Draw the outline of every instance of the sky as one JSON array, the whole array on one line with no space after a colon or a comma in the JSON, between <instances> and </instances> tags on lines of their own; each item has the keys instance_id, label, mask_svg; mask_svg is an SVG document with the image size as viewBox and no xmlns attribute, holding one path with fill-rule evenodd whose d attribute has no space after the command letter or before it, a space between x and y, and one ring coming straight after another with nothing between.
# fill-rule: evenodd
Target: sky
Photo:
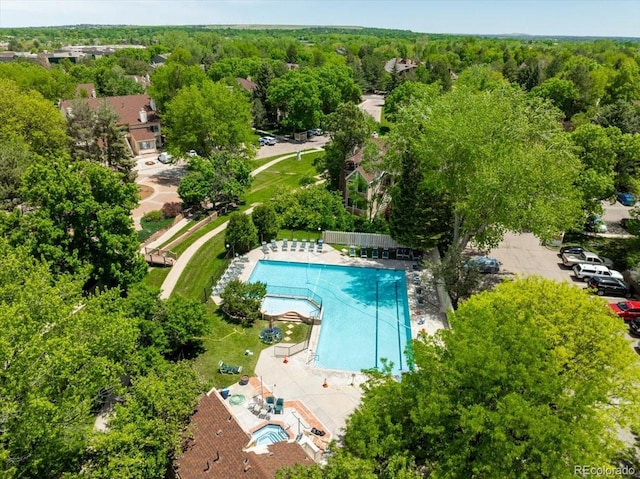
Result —
<instances>
[{"instance_id":1,"label":"sky","mask_svg":"<svg viewBox=\"0 0 640 479\"><path fill-rule=\"evenodd\" d=\"M405 0L149 0L0 0L0 28L15 27L90 24L169 25L325 25L373 27L408 30L425 33L481 34L524 34L539 35L640 37L640 0Z\"/></svg>"}]
</instances>

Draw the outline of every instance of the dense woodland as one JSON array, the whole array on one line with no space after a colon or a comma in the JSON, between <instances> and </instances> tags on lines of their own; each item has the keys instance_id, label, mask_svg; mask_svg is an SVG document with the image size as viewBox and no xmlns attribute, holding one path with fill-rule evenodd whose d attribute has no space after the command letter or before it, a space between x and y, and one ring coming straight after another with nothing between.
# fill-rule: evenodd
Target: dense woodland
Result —
<instances>
[{"instance_id":1,"label":"dense woodland","mask_svg":"<svg viewBox=\"0 0 640 479\"><path fill-rule=\"evenodd\" d=\"M459 267L460 252L471 242L480 247L494 246L507 231L532 231L544 241L581 226L588 214L601 212L600 202L620 190L640 195L640 43L635 40L511 38L429 35L397 30L318 28L282 29L254 28L77 26L65 28L0 29L7 50L44 54L66 45L141 45L147 48L126 48L108 56L44 65L43 57L0 63L0 476L8 478L161 478L179 450L180 440L199 395L208 385L193 370L191 360L201 352L203 335L210 333L209 312L198 302L177 296L167 301L140 283L146 272L130 215L138 200L133 163L108 107L93 114L77 103L69 121L57 109L58 100L78 96L77 83L94 83L99 97L140 93L144 90L130 75L149 76L170 153L197 152L178 188L185 206L236 202L248 191L257 138L251 127L288 134L322 126L332 137L316 166L327 182L313 188L279 192L250 216L234 214L224 242L243 253L280 229L336 229L387 232L403 244L420 249L439 247L447 263ZM639 458L615 437L617 428L637 430L640 383L638 358L623 340L624 326L586 293L566 285L533 278L508 283L469 298L470 288L449 318L454 330L414 342L415 370L399 381L384 373L373 373L362 401L324 468L300 468L280 472L282 478L573 478L573 464L616 465ZM365 167L387 171L390 188L376 201L383 206L366 217L354 216L344 207L340 194L344 162L359 148L365 149ZM356 106L363 92L385 91L384 121L377 125ZM640 263L638 238L629 240L623 260L629 269ZM418 63L410 72L385 71L386 61L396 58ZM252 93L240 88L236 78L249 78L258 85ZM94 423L100 412L109 412L104 430L95 430ZM166 63L153 69L151 59L166 53ZM465 279L455 275L450 287Z\"/></svg>"}]
</instances>

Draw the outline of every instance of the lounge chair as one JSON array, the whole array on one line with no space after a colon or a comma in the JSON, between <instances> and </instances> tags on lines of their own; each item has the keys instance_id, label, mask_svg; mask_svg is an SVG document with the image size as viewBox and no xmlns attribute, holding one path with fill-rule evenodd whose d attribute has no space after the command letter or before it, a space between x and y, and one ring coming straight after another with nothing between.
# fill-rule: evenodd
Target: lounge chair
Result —
<instances>
[{"instance_id":1,"label":"lounge chair","mask_svg":"<svg viewBox=\"0 0 640 479\"><path fill-rule=\"evenodd\" d=\"M282 242L282 251L288 251L288 241L287 239L283 239Z\"/></svg>"},{"instance_id":2,"label":"lounge chair","mask_svg":"<svg viewBox=\"0 0 640 479\"><path fill-rule=\"evenodd\" d=\"M355 246L350 246L349 249L349 256L351 257L355 257L356 255L356 250Z\"/></svg>"},{"instance_id":3,"label":"lounge chair","mask_svg":"<svg viewBox=\"0 0 640 479\"><path fill-rule=\"evenodd\" d=\"M363 258L368 258L368 254L367 249L366 247L361 247L361 252L360 257Z\"/></svg>"},{"instance_id":4,"label":"lounge chair","mask_svg":"<svg viewBox=\"0 0 640 479\"><path fill-rule=\"evenodd\" d=\"M314 241L310 240L309 243L308 250L309 252L313 252L315 245Z\"/></svg>"},{"instance_id":5,"label":"lounge chair","mask_svg":"<svg viewBox=\"0 0 640 479\"><path fill-rule=\"evenodd\" d=\"M372 259L379 259L379 253L378 248L373 248L372 251Z\"/></svg>"},{"instance_id":6,"label":"lounge chair","mask_svg":"<svg viewBox=\"0 0 640 479\"><path fill-rule=\"evenodd\" d=\"M297 247L297 239L295 238L293 238L291 246L291 251L296 251Z\"/></svg>"},{"instance_id":7,"label":"lounge chair","mask_svg":"<svg viewBox=\"0 0 640 479\"><path fill-rule=\"evenodd\" d=\"M318 240L318 242L316 246L316 250L319 254L320 253L323 251L323 240Z\"/></svg>"},{"instance_id":8,"label":"lounge chair","mask_svg":"<svg viewBox=\"0 0 640 479\"><path fill-rule=\"evenodd\" d=\"M271 249L274 251L278 251L278 247L275 239L272 239L271 242Z\"/></svg>"},{"instance_id":9,"label":"lounge chair","mask_svg":"<svg viewBox=\"0 0 640 479\"><path fill-rule=\"evenodd\" d=\"M386 248L384 248L382 254L382 259L384 260L388 260L389 258L389 250Z\"/></svg>"},{"instance_id":10,"label":"lounge chair","mask_svg":"<svg viewBox=\"0 0 640 479\"><path fill-rule=\"evenodd\" d=\"M276 399L272 396L268 396L266 399L266 407L270 413L274 408Z\"/></svg>"},{"instance_id":11,"label":"lounge chair","mask_svg":"<svg viewBox=\"0 0 640 479\"><path fill-rule=\"evenodd\" d=\"M276 401L275 406L274 413L277 414L283 414L284 402L284 398L278 398Z\"/></svg>"},{"instance_id":12,"label":"lounge chair","mask_svg":"<svg viewBox=\"0 0 640 479\"><path fill-rule=\"evenodd\" d=\"M304 252L306 248L307 239L306 241L306 239L302 239L300 244L300 248L299 251Z\"/></svg>"},{"instance_id":13,"label":"lounge chair","mask_svg":"<svg viewBox=\"0 0 640 479\"><path fill-rule=\"evenodd\" d=\"M269 252L269 250L266 241L262 241L262 249L263 253L268 254Z\"/></svg>"},{"instance_id":14,"label":"lounge chair","mask_svg":"<svg viewBox=\"0 0 640 479\"><path fill-rule=\"evenodd\" d=\"M225 363L221 360L219 363L219 370L221 374L240 374L242 371L242 366L239 366L229 365Z\"/></svg>"}]
</instances>

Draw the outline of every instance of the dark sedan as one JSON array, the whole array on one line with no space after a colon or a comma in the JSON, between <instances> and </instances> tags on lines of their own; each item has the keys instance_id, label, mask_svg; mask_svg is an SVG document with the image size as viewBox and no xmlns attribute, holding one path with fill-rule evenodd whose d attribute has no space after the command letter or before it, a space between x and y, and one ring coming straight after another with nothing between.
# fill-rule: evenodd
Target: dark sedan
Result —
<instances>
[{"instance_id":1,"label":"dark sedan","mask_svg":"<svg viewBox=\"0 0 640 479\"><path fill-rule=\"evenodd\" d=\"M617 278L610 277L594 276L589 280L588 285L589 288L595 290L596 294L600 296L623 296L629 299L633 294L632 286Z\"/></svg>"},{"instance_id":2,"label":"dark sedan","mask_svg":"<svg viewBox=\"0 0 640 479\"><path fill-rule=\"evenodd\" d=\"M640 336L640 318L637 318L630 322L629 327L630 334L637 336Z\"/></svg>"}]
</instances>

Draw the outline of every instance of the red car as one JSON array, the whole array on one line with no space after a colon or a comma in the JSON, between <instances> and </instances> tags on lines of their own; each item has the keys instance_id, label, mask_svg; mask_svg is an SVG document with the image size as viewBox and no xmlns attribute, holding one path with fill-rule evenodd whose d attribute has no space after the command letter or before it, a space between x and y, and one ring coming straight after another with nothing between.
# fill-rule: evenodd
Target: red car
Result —
<instances>
[{"instance_id":1,"label":"red car","mask_svg":"<svg viewBox=\"0 0 640 479\"><path fill-rule=\"evenodd\" d=\"M631 321L636 318L640 318L640 301L625 301L621 302L615 303L610 303L609 306L615 313L626 321Z\"/></svg>"}]
</instances>

